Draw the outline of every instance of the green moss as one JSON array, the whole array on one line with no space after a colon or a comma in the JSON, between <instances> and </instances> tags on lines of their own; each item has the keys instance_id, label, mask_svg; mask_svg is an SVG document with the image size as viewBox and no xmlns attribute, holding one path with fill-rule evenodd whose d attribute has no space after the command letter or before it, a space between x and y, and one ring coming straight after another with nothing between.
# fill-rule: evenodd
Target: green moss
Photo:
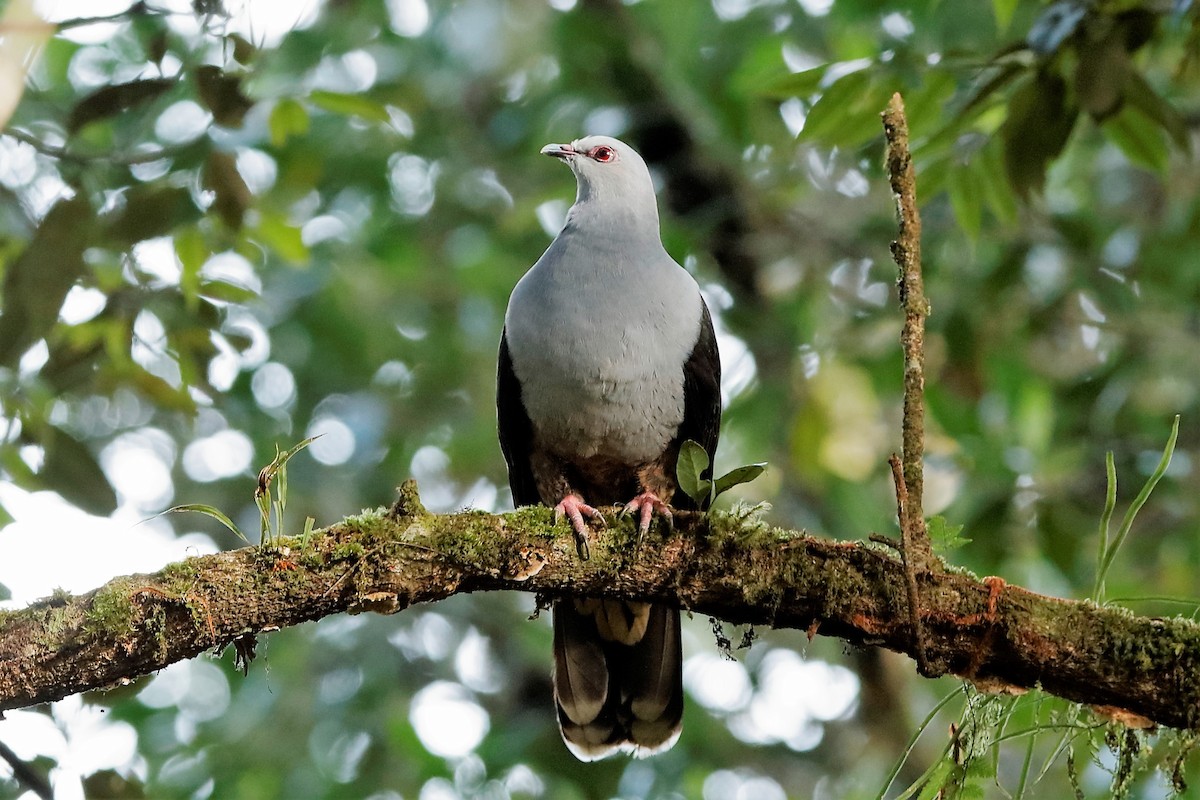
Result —
<instances>
[{"instance_id":1,"label":"green moss","mask_svg":"<svg viewBox=\"0 0 1200 800\"><path fill-rule=\"evenodd\" d=\"M362 558L366 552L365 546L359 541L353 540L340 542L333 547L330 552L330 560L336 561L355 560Z\"/></svg>"},{"instance_id":2,"label":"green moss","mask_svg":"<svg viewBox=\"0 0 1200 800\"><path fill-rule=\"evenodd\" d=\"M161 603L154 603L147 608L141 622L142 627L155 639L160 654L165 653L167 645L166 636L166 611ZM200 623L197 617L197 611L189 603L188 607L195 622L198 627Z\"/></svg>"},{"instance_id":3,"label":"green moss","mask_svg":"<svg viewBox=\"0 0 1200 800\"><path fill-rule=\"evenodd\" d=\"M525 506L505 514L504 518L512 525L528 533L531 538L554 539L561 531L556 528L553 519L553 513L549 508L541 506Z\"/></svg>"},{"instance_id":4,"label":"green moss","mask_svg":"<svg viewBox=\"0 0 1200 800\"><path fill-rule=\"evenodd\" d=\"M977 583L983 582L981 578L971 570L964 567L947 563L943 561L942 566L943 571L948 574L963 576Z\"/></svg>"},{"instance_id":5,"label":"green moss","mask_svg":"<svg viewBox=\"0 0 1200 800\"><path fill-rule=\"evenodd\" d=\"M338 539L356 539L366 547L385 542L394 537L396 530L396 521L384 509L377 509L348 517L329 529L329 533Z\"/></svg>"},{"instance_id":6,"label":"green moss","mask_svg":"<svg viewBox=\"0 0 1200 800\"><path fill-rule=\"evenodd\" d=\"M499 523L493 515L480 511L465 511L457 514L430 518L430 534L427 540L420 543L432 548L452 561L459 563L478 565L485 569L493 565L497 555L494 539L488 540L495 532Z\"/></svg>"},{"instance_id":7,"label":"green moss","mask_svg":"<svg viewBox=\"0 0 1200 800\"><path fill-rule=\"evenodd\" d=\"M56 605L46 608L42 620L41 630L35 636L36 642L40 645L50 648L55 648L61 645L69 632L77 627L79 622L77 607L70 605Z\"/></svg>"},{"instance_id":8,"label":"green moss","mask_svg":"<svg viewBox=\"0 0 1200 800\"><path fill-rule=\"evenodd\" d=\"M44 627L44 632L48 641L58 641L61 636L70 626L72 614L70 608L66 606L61 606L49 610L45 618Z\"/></svg>"},{"instance_id":9,"label":"green moss","mask_svg":"<svg viewBox=\"0 0 1200 800\"><path fill-rule=\"evenodd\" d=\"M748 504L740 501L728 510L713 510L708 513L708 522L710 529L714 534L731 537L740 543L749 543L762 538L777 542L796 538L793 532L771 527L763 517L771 508L769 503Z\"/></svg>"},{"instance_id":10,"label":"green moss","mask_svg":"<svg viewBox=\"0 0 1200 800\"><path fill-rule=\"evenodd\" d=\"M316 570L323 569L326 565L326 560L322 552L318 549L314 547L302 550L297 559L297 563L301 566L309 570Z\"/></svg>"},{"instance_id":11,"label":"green moss","mask_svg":"<svg viewBox=\"0 0 1200 800\"><path fill-rule=\"evenodd\" d=\"M84 630L91 634L111 635L115 638L123 636L129 632L138 613L138 605L131 599L135 586L129 578L121 578L112 581L99 589L94 596L90 607L84 614Z\"/></svg>"},{"instance_id":12,"label":"green moss","mask_svg":"<svg viewBox=\"0 0 1200 800\"><path fill-rule=\"evenodd\" d=\"M184 561L176 562L167 565L160 573L161 578L167 590L174 593L181 594L193 588L202 574L202 570L194 559L185 559Z\"/></svg>"}]
</instances>

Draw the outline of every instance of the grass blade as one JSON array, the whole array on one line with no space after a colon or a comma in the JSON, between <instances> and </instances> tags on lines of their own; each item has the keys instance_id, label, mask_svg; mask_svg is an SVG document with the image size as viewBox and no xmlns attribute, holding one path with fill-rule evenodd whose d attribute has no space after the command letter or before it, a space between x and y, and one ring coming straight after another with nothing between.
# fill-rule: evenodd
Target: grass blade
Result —
<instances>
[{"instance_id":1,"label":"grass blade","mask_svg":"<svg viewBox=\"0 0 1200 800\"><path fill-rule=\"evenodd\" d=\"M1156 485L1166 472L1170 464L1178 436L1180 417L1176 414L1172 430L1158 464L1127 511L1115 538L1104 555L1097 578L1096 601L1102 600L1104 579L1132 526L1137 514L1149 498Z\"/></svg>"},{"instance_id":2,"label":"grass blade","mask_svg":"<svg viewBox=\"0 0 1200 800\"><path fill-rule=\"evenodd\" d=\"M225 514L218 509L210 505L193 503L174 506L150 518L146 521L172 513L194 512L203 514L217 520L246 543L250 544L249 540L236 524Z\"/></svg>"},{"instance_id":3,"label":"grass blade","mask_svg":"<svg viewBox=\"0 0 1200 800\"><path fill-rule=\"evenodd\" d=\"M889 773L882 788L877 796L876 800L883 800L888 791L912 753L919 739L938 713L954 698L960 696L962 692L961 688L956 688L937 702L933 708L922 721L907 743L905 748Z\"/></svg>"},{"instance_id":4,"label":"grass blade","mask_svg":"<svg viewBox=\"0 0 1200 800\"><path fill-rule=\"evenodd\" d=\"M1116 502L1116 475L1113 450L1106 453L1106 494L1105 503L1099 525L1099 546L1097 556L1096 578L1092 594L1092 600L1099 602L1099 596L1102 590L1104 562L1109 547L1110 537L1110 525Z\"/></svg>"}]
</instances>

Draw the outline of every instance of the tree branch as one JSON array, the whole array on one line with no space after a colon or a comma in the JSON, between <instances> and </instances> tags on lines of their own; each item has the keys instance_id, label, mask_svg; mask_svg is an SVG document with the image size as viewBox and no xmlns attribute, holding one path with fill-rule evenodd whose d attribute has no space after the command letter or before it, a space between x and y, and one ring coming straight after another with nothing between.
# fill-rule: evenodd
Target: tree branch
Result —
<instances>
[{"instance_id":1,"label":"tree branch","mask_svg":"<svg viewBox=\"0 0 1200 800\"><path fill-rule=\"evenodd\" d=\"M869 544L836 542L769 527L746 513L679 514L674 532L652 532L640 546L628 521L595 537L588 562L579 561L567 526L553 527L549 508L529 508L498 516L474 511L439 516L425 512L410 481L395 508L348 518L303 541L299 538L181 561L153 575L126 575L82 596L60 595L0 616L0 710L26 706L124 682L243 637L339 613L391 612L465 592L518 589L553 596L575 594L655 600L734 622L818 631L855 643L913 653L903 565L888 553ZM1089 603L1060 600L949 570L926 578L927 601L922 609L927 655L983 688L1015 690L1037 686L1070 700L1123 709L1167 726L1200 728L1200 626L1187 620L1146 618Z\"/></svg>"},{"instance_id":2,"label":"tree branch","mask_svg":"<svg viewBox=\"0 0 1200 800\"><path fill-rule=\"evenodd\" d=\"M159 148L145 152L127 153L98 152L94 153L79 153L62 146L51 145L30 133L19 128L10 127L0 130L0 135L7 136L30 146L37 152L48 157L69 162L82 164L101 162L126 166L135 166L177 157L191 150L197 149L200 144L206 141L205 137L182 145Z\"/></svg>"}]
</instances>

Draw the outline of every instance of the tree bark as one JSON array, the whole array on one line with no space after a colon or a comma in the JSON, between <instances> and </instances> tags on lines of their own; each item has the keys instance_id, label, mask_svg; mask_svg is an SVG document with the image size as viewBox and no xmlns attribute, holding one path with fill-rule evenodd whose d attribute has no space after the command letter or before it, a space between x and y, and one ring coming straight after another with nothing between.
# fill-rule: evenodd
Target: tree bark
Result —
<instances>
[{"instance_id":1,"label":"tree bark","mask_svg":"<svg viewBox=\"0 0 1200 800\"><path fill-rule=\"evenodd\" d=\"M570 529L552 524L550 509L530 508L499 515L473 511L436 516L421 508L414 483L407 482L395 507L348 518L303 540L297 537L174 563L156 574L120 577L83 596L58 595L0 616L0 711L54 700L79 692L113 686L238 639L338 613L393 612L463 592L519 589L552 597L575 594L654 600L733 622L806 630L913 655L914 649L904 568L894 553L876 543L840 542L769 527L747 511L678 514L674 531L652 531L641 544L629 522L595 534L590 561L579 561ZM1200 726L1200 626L1187 620L1137 617L1122 609L1053 598L959 571L947 570L921 576L926 657L988 691L1018 691L1036 686L1061 697L1099 707L1116 718L1190 729Z\"/></svg>"}]
</instances>

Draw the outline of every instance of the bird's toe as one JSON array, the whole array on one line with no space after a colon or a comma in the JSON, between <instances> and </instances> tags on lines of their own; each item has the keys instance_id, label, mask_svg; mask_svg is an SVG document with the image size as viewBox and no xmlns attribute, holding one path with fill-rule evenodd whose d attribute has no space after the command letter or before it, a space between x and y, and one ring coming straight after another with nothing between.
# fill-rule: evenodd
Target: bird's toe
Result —
<instances>
[{"instance_id":1,"label":"bird's toe","mask_svg":"<svg viewBox=\"0 0 1200 800\"><path fill-rule=\"evenodd\" d=\"M585 518L591 519L599 522L602 526L606 526L606 522L600 511L584 502L578 495L570 494L563 498L554 508L555 525L559 523L565 516L570 522L575 537L578 553L581 559L587 560L590 554L588 543L589 530Z\"/></svg>"}]
</instances>

